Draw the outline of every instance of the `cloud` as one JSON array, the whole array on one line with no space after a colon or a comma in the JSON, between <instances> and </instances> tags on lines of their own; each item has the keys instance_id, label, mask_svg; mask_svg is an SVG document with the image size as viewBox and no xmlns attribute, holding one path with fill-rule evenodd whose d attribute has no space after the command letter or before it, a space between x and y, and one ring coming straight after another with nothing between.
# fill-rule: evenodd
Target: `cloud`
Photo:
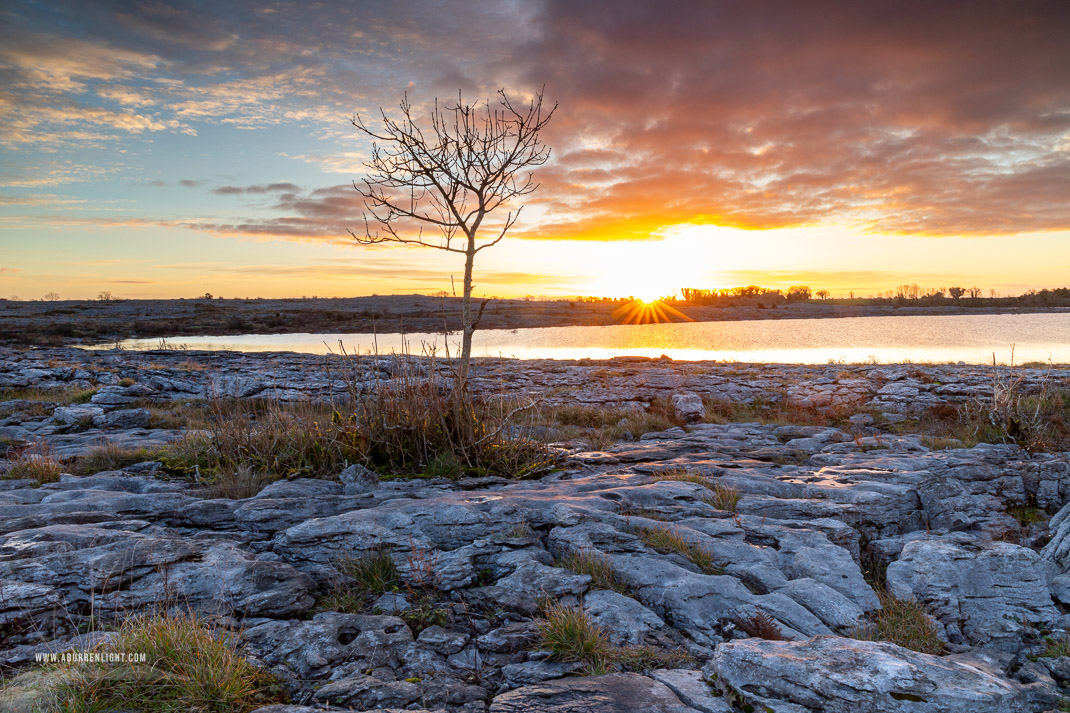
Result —
<instances>
[{"instance_id":1,"label":"cloud","mask_svg":"<svg viewBox=\"0 0 1070 713\"><path fill-rule=\"evenodd\" d=\"M675 5L671 13L656 3L628 2L610 13L598 2L549 0L538 33L517 55L530 84L546 83L562 107L547 137L563 150L555 166L539 174L545 187L540 197L558 218L530 230L531 237L603 237L646 232L656 223L701 222L767 228L840 218L876 230L930 234L999 233L1062 228L1070 225L1070 204L1053 196L1070 194L1070 154L1056 148L1070 130L1070 8L1048 3L825 3L821 12L803 3L694 2ZM594 147L588 151L570 150L578 136Z\"/></svg>"},{"instance_id":2,"label":"cloud","mask_svg":"<svg viewBox=\"0 0 1070 713\"><path fill-rule=\"evenodd\" d=\"M987 235L1070 228L1070 5L1053 2L830 0L817 6L788 0L682 0L669 7L651 0L619 0L610 11L600 0L543 0L533 3L470 0L444 12L434 3L376 0L354 4L279 3L266 8L250 1L189 8L159 2L55 2L10 10L0 36L0 143L39 152L99 148L168 133L195 134L207 124L254 131L280 128L319 140L282 153L329 172L359 176L369 148L354 137L347 117L392 108L407 90L422 118L431 97L487 97L501 85L520 95L544 84L560 108L545 136L555 152L515 234L526 238L645 239L669 225L709 223L750 228L770 228L835 221L871 231L940 235ZM191 222L214 233L339 240L360 218L356 197L335 186L305 192L295 189L279 192L275 213ZM249 195L253 185L215 188L219 195ZM300 179L277 174L281 184Z\"/></svg>"},{"instance_id":3,"label":"cloud","mask_svg":"<svg viewBox=\"0 0 1070 713\"><path fill-rule=\"evenodd\" d=\"M295 193L301 190L299 186L288 182L278 182L269 184L261 184L246 186L223 186L212 190L212 192L218 195L236 195L255 194L278 193Z\"/></svg>"}]
</instances>

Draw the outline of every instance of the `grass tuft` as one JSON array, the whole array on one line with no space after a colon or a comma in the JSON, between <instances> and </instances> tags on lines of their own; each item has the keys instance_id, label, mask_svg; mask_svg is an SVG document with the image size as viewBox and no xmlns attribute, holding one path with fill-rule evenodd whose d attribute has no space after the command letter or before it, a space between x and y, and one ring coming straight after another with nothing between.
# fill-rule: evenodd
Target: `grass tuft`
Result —
<instances>
[{"instance_id":1,"label":"grass tuft","mask_svg":"<svg viewBox=\"0 0 1070 713\"><path fill-rule=\"evenodd\" d=\"M34 443L15 450L13 453L9 452L8 457L10 465L8 469L1 477L5 479L32 479L37 487L46 483L59 482L62 471L62 467L59 462L53 457L50 449L45 441L38 441Z\"/></svg>"},{"instance_id":2,"label":"grass tuft","mask_svg":"<svg viewBox=\"0 0 1070 713\"><path fill-rule=\"evenodd\" d=\"M607 635L599 626L592 622L582 608L552 603L544 607L544 619L538 623L539 640L538 644L539 648L551 651L556 659L565 662L583 662L591 675L599 675L610 670L610 660L611 648Z\"/></svg>"},{"instance_id":3,"label":"grass tuft","mask_svg":"<svg viewBox=\"0 0 1070 713\"><path fill-rule=\"evenodd\" d=\"M570 570L579 574L591 575L593 588L611 590L626 595L629 591L626 585L618 580L612 568L609 558L605 555L588 547L572 551L557 561L556 565Z\"/></svg>"},{"instance_id":4,"label":"grass tuft","mask_svg":"<svg viewBox=\"0 0 1070 713\"><path fill-rule=\"evenodd\" d=\"M877 591L882 608L860 623L852 630L851 637L859 640L886 641L918 652L935 655L942 655L945 651L945 642L939 637L937 625L920 602L897 599L886 591Z\"/></svg>"},{"instance_id":5,"label":"grass tuft","mask_svg":"<svg viewBox=\"0 0 1070 713\"><path fill-rule=\"evenodd\" d=\"M124 623L114 638L97 650L103 653L145 654L146 663L118 663L110 662L65 664L69 677L52 692L48 709L65 713L93 713L115 710L137 710L143 713L220 713L224 712L245 713L262 706L286 701L286 697L275 678L247 661L237 650L237 634L214 628L194 614L139 616Z\"/></svg>"},{"instance_id":6,"label":"grass tuft","mask_svg":"<svg viewBox=\"0 0 1070 713\"><path fill-rule=\"evenodd\" d=\"M710 495L702 500L718 510L732 512L736 512L741 495L738 490L722 482L717 482L710 490Z\"/></svg>"},{"instance_id":7,"label":"grass tuft","mask_svg":"<svg viewBox=\"0 0 1070 713\"><path fill-rule=\"evenodd\" d=\"M662 526L655 527L639 527L637 533L642 541L661 554L677 553L682 555L692 562L702 573L709 575L718 575L723 574L723 570L715 565L711 555L701 546L691 541L676 527Z\"/></svg>"},{"instance_id":8,"label":"grass tuft","mask_svg":"<svg viewBox=\"0 0 1070 713\"><path fill-rule=\"evenodd\" d=\"M339 611L353 613L361 612L371 598L388 592L397 591L401 584L401 577L398 569L388 551L384 547L359 557L346 556L335 563L335 568L343 575L343 580L335 583L329 592L320 599L316 606L322 610Z\"/></svg>"},{"instance_id":9,"label":"grass tuft","mask_svg":"<svg viewBox=\"0 0 1070 713\"><path fill-rule=\"evenodd\" d=\"M105 471L120 470L136 463L155 459L156 455L144 449L134 449L126 448L113 442L108 442L92 448L84 455L77 458L73 465L73 472L78 475L90 475Z\"/></svg>"},{"instance_id":10,"label":"grass tuft","mask_svg":"<svg viewBox=\"0 0 1070 713\"><path fill-rule=\"evenodd\" d=\"M694 659L683 651L642 645L615 646L610 643L607 633L589 618L583 608L550 603L543 607L543 618L538 624L539 638L536 645L539 649L551 651L555 660L566 662L579 662L583 664L582 673L586 675L602 675L618 669L629 671L642 671L659 668L675 668L690 667L694 665Z\"/></svg>"},{"instance_id":11,"label":"grass tuft","mask_svg":"<svg viewBox=\"0 0 1070 713\"><path fill-rule=\"evenodd\" d=\"M707 504L719 510L733 512L737 510L738 502L741 496L738 490L722 482L712 482L710 477L678 468L655 473L651 476L658 481L676 481L693 483L704 487L709 492L701 496L701 500Z\"/></svg>"},{"instance_id":12,"label":"grass tuft","mask_svg":"<svg viewBox=\"0 0 1070 713\"><path fill-rule=\"evenodd\" d=\"M1054 658L1070 656L1070 635L1064 635L1057 637L1049 637L1045 639L1047 645L1045 651L1040 655L1043 657L1049 657Z\"/></svg>"}]
</instances>

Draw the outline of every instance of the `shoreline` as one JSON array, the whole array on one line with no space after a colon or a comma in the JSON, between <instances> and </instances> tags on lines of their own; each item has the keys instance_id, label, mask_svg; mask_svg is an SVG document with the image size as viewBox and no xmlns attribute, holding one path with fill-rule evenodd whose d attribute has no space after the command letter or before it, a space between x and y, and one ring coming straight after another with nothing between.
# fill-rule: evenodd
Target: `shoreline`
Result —
<instances>
[{"instance_id":1,"label":"shoreline","mask_svg":"<svg viewBox=\"0 0 1070 713\"><path fill-rule=\"evenodd\" d=\"M457 299L414 295L331 298L240 300L205 299L27 302L0 301L0 346L88 346L135 338L141 339L300 333L323 334L391 334L436 333L459 330ZM727 322L761 320L816 319L885 316L934 316L1059 313L1068 311L1063 307L845 305L816 302L795 302L766 307L759 301L729 306L675 305L684 318L669 318L670 322ZM555 327L610 326L625 323L620 311L622 303L508 300L490 300L480 327L481 331Z\"/></svg>"}]
</instances>

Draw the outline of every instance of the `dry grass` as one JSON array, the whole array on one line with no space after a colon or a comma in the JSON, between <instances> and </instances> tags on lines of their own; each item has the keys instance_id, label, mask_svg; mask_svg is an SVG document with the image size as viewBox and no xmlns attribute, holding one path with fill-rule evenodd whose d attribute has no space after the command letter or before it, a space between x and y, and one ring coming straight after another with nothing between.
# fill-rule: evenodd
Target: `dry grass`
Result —
<instances>
[{"instance_id":1,"label":"dry grass","mask_svg":"<svg viewBox=\"0 0 1070 713\"><path fill-rule=\"evenodd\" d=\"M741 495L738 490L722 482L717 482L710 491L710 495L702 500L718 510L732 512L736 512Z\"/></svg>"},{"instance_id":2,"label":"dry grass","mask_svg":"<svg viewBox=\"0 0 1070 713\"><path fill-rule=\"evenodd\" d=\"M54 458L48 445L43 441L38 441L32 444L16 449L8 454L9 468L1 477L5 479L32 479L37 487L46 483L59 482L62 471L61 464Z\"/></svg>"},{"instance_id":3,"label":"dry grass","mask_svg":"<svg viewBox=\"0 0 1070 713\"><path fill-rule=\"evenodd\" d=\"M937 625L920 602L897 599L886 591L877 591L882 607L866 621L860 622L851 633L852 638L873 641L887 641L903 647L926 654L941 655L945 652L945 644L939 636Z\"/></svg>"},{"instance_id":4,"label":"dry grass","mask_svg":"<svg viewBox=\"0 0 1070 713\"><path fill-rule=\"evenodd\" d=\"M658 481L677 481L694 483L702 486L708 491L701 496L701 500L707 504L719 510L735 512L740 498L739 491L722 482L713 482L710 477L688 471L684 469L674 469L651 474Z\"/></svg>"},{"instance_id":5,"label":"dry grass","mask_svg":"<svg viewBox=\"0 0 1070 713\"><path fill-rule=\"evenodd\" d=\"M991 389L985 397L972 399L962 404L939 404L928 409L916 420L906 421L896 425L895 430L902 433L913 432L922 434L924 443L930 448L953 447L971 447L979 443L1014 443L1031 452L1062 451L1070 449L1070 391L1058 386L1057 380L1049 375L1042 382L1039 389L1029 390L1025 372L1014 367L1012 351L1011 365L1006 367L993 364L991 368Z\"/></svg>"},{"instance_id":6,"label":"dry grass","mask_svg":"<svg viewBox=\"0 0 1070 713\"><path fill-rule=\"evenodd\" d=\"M1050 657L1054 658L1070 656L1070 636L1064 634L1057 637L1049 637L1045 639L1046 647L1044 652L1040 655L1043 657Z\"/></svg>"},{"instance_id":7,"label":"dry grass","mask_svg":"<svg viewBox=\"0 0 1070 713\"><path fill-rule=\"evenodd\" d=\"M85 388L72 386L66 387L46 389L34 387L7 389L0 389L0 402L18 399L54 403L61 405L79 404L88 403L98 389L97 387Z\"/></svg>"},{"instance_id":8,"label":"dry grass","mask_svg":"<svg viewBox=\"0 0 1070 713\"><path fill-rule=\"evenodd\" d=\"M611 648L606 632L592 622L582 608L552 603L544 607L544 619L538 623L539 640L538 645L540 649L551 651L557 660L567 662L583 662L590 675L600 675L609 671L611 666Z\"/></svg>"},{"instance_id":9,"label":"dry grass","mask_svg":"<svg viewBox=\"0 0 1070 713\"><path fill-rule=\"evenodd\" d=\"M723 570L715 564L709 552L699 545L691 541L677 527L660 526L656 527L639 527L637 533L642 541L653 549L663 554L677 553L683 555L703 573L709 575L718 575L723 574Z\"/></svg>"},{"instance_id":10,"label":"dry grass","mask_svg":"<svg viewBox=\"0 0 1070 713\"><path fill-rule=\"evenodd\" d=\"M682 468L674 468L650 474L657 482L666 481L672 481L687 482L697 484L707 488L710 486L710 479L706 476L688 471Z\"/></svg>"},{"instance_id":11,"label":"dry grass","mask_svg":"<svg viewBox=\"0 0 1070 713\"><path fill-rule=\"evenodd\" d=\"M539 415L540 424L553 428L562 440L581 438L586 440L593 450L602 450L615 443L626 440L634 440L646 433L663 431L679 424L671 417L653 403L650 410L642 411L634 409L610 408L572 404L543 409Z\"/></svg>"},{"instance_id":12,"label":"dry grass","mask_svg":"<svg viewBox=\"0 0 1070 713\"><path fill-rule=\"evenodd\" d=\"M84 455L75 459L72 469L76 475L90 475L104 471L120 470L133 464L156 459L156 453L141 449L132 449L126 448L113 442L108 442L92 448Z\"/></svg>"},{"instance_id":13,"label":"dry grass","mask_svg":"<svg viewBox=\"0 0 1070 713\"><path fill-rule=\"evenodd\" d=\"M581 672L585 675L602 675L618 669L629 671L642 671L659 668L677 668L694 666L694 659L682 651L674 651L652 646L633 645L617 646L611 644L606 632L591 620L582 608L550 603L543 607L543 619L538 622L539 639L536 645L539 649L551 651L555 660L566 662L579 662L583 664Z\"/></svg>"},{"instance_id":14,"label":"dry grass","mask_svg":"<svg viewBox=\"0 0 1070 713\"><path fill-rule=\"evenodd\" d=\"M286 698L275 678L250 663L237 652L238 634L217 629L192 614L140 616L127 621L111 641L97 650L101 653L133 653L146 655L146 663L117 663L111 662L64 664L70 677L52 692L47 710L68 713L101 713L105 711L136 710L142 713L245 713L267 704L284 702Z\"/></svg>"},{"instance_id":15,"label":"dry grass","mask_svg":"<svg viewBox=\"0 0 1070 713\"><path fill-rule=\"evenodd\" d=\"M571 551L556 562L556 566L563 567L579 574L585 574L592 577L592 587L596 589L603 589L615 591L624 594L628 594L628 587L618 580L612 568L609 558L605 555L588 547Z\"/></svg>"}]
</instances>

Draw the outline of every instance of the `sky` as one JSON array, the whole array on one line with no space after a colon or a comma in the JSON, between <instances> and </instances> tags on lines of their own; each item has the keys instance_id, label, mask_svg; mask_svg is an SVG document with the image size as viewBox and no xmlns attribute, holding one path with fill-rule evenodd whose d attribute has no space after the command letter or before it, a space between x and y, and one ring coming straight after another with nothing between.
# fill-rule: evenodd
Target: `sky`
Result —
<instances>
[{"instance_id":1,"label":"sky","mask_svg":"<svg viewBox=\"0 0 1070 713\"><path fill-rule=\"evenodd\" d=\"M1070 3L1059 0L677 1L510 0L295 2L86 2L5 0L0 6L0 297L89 299L105 291L121 297L194 297L208 292L228 297L343 296L449 291L464 269L458 255L414 247L355 246L347 230L363 230L361 198L354 189L372 150L350 119L394 112L405 95L421 120L435 98L479 100L503 88L522 101L542 86L557 110L543 137L553 152L509 237L476 260L477 295L667 295L682 287L806 284L838 295L882 293L900 284L979 286L1005 295L1070 283Z\"/></svg>"}]
</instances>

